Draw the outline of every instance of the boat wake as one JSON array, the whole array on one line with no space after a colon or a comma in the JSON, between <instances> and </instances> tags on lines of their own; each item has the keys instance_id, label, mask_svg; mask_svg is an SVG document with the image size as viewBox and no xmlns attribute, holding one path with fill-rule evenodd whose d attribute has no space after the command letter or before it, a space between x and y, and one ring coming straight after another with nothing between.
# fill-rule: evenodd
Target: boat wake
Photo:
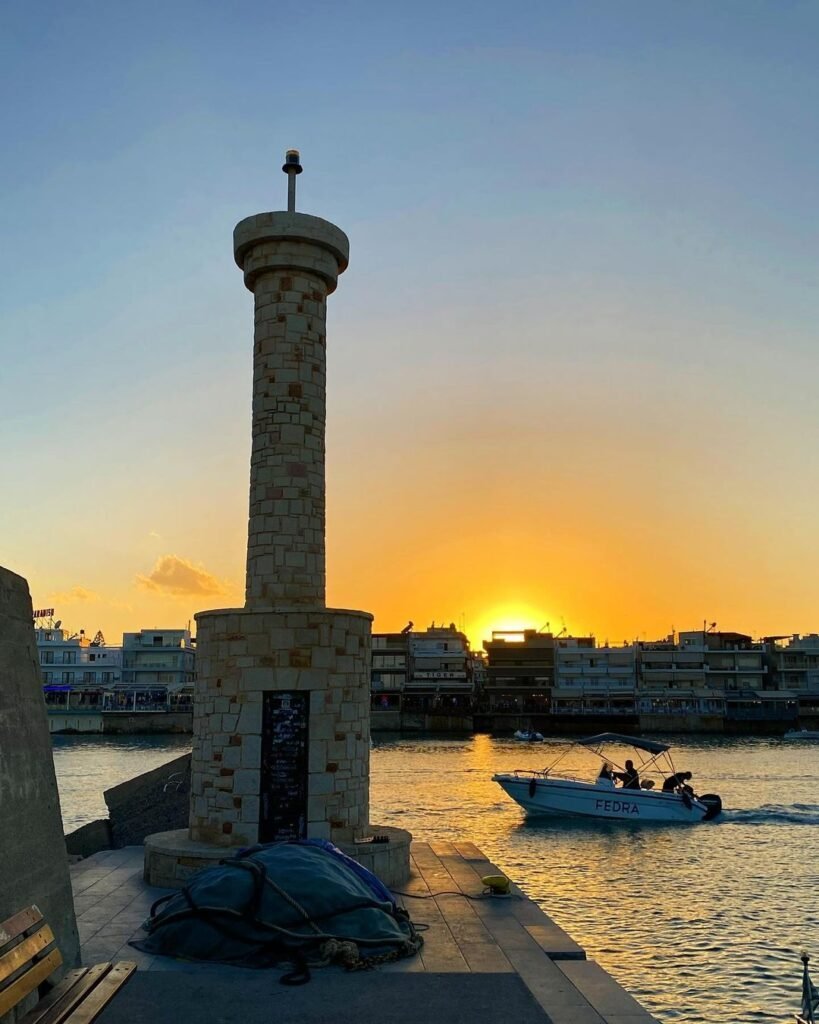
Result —
<instances>
[{"instance_id":1,"label":"boat wake","mask_svg":"<svg viewBox=\"0 0 819 1024\"><path fill-rule=\"evenodd\" d=\"M819 804L798 804L784 805L769 804L763 805L758 808L737 810L724 809L720 819L723 824L762 825L790 824L801 825L819 825Z\"/></svg>"}]
</instances>

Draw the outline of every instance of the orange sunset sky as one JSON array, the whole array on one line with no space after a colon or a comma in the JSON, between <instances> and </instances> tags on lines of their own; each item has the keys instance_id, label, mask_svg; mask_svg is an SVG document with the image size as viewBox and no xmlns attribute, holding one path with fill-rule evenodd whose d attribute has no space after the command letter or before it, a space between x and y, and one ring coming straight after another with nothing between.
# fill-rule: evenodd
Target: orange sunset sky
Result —
<instances>
[{"instance_id":1,"label":"orange sunset sky","mask_svg":"<svg viewBox=\"0 0 819 1024\"><path fill-rule=\"evenodd\" d=\"M299 208L338 223L352 240L350 266L328 304L328 604L373 611L377 631L455 621L477 645L494 628L551 627L618 643L712 623L753 634L819 631L819 415L817 411L817 188L819 66L801 40L815 37L815 7L754 6L754 17L728 17L714 4L581 4L472 5L467 19L454 9L362 4L345 13L328 4L318 28L304 4L245 20L231 4L170 9L160 29L147 11L49 7L5 26L15 44L1 76L27 85L5 117L3 195L0 563L29 578L35 606L53 607L65 626L118 641L123 630L184 626L197 610L243 604L250 427L252 301L231 256L235 221L285 202L284 149L302 149ZM272 38L300 73L282 76L270 52Z\"/></svg>"}]
</instances>

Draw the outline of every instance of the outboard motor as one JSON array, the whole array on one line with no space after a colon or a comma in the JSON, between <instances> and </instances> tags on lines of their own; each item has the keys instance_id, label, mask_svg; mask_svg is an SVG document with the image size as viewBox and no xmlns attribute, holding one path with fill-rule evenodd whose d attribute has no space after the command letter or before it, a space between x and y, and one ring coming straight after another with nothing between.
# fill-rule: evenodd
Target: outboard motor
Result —
<instances>
[{"instance_id":1,"label":"outboard motor","mask_svg":"<svg viewBox=\"0 0 819 1024\"><path fill-rule=\"evenodd\" d=\"M722 804L721 797L716 794L706 794L697 797L700 803L704 804L707 810L703 820L707 821L712 819L722 812Z\"/></svg>"}]
</instances>

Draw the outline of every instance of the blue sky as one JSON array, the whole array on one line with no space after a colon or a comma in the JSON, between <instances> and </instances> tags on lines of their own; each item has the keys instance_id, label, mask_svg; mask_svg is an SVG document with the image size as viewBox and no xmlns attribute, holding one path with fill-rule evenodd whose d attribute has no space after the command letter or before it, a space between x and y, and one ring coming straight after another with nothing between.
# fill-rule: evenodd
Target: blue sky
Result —
<instances>
[{"instance_id":1,"label":"blue sky","mask_svg":"<svg viewBox=\"0 0 819 1024\"><path fill-rule=\"evenodd\" d=\"M482 574L474 605L562 606L580 627L639 626L660 597L644 597L654 562L641 554L645 539L682 545L683 597L664 594L663 613L751 615L751 594L779 590L789 615L819 618L813 533L819 464L816 401L819 6L791 2L450 3L7 3L0 11L0 121L6 157L0 164L0 291L2 374L0 560L28 576L38 596L80 585L100 595L98 617L118 603L149 614L132 581L170 551L240 583L245 539L251 304L232 259L231 229L240 217L284 204L283 150L300 147L299 207L337 222L351 237L351 264L330 306L329 538L340 598L372 607L387 627L412 594L408 615L457 618L469 598L467 558L498 542L510 546L498 576ZM424 606L420 581L397 577L393 593L356 569L363 559L402 565L410 547L430 549L455 524L465 540L463 552L436 547L440 580ZM614 549L644 566L632 603L594 598L594 570ZM588 478L598 481L599 509L584 522L577 589L569 563L530 579L526 549L537 536L542 566L577 542L565 533L593 499ZM496 507L481 487L501 480L516 502ZM632 496L637 485L647 496L646 523L636 523ZM718 569L704 581L690 566L703 551ZM170 596L157 615L189 614ZM618 516L638 531L610 533Z\"/></svg>"}]
</instances>

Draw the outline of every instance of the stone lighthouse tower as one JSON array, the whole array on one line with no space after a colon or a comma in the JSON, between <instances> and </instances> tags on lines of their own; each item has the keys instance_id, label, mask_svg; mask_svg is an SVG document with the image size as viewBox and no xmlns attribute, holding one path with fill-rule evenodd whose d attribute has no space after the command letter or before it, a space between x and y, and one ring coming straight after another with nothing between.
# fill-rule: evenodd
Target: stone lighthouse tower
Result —
<instances>
[{"instance_id":1,"label":"stone lighthouse tower","mask_svg":"<svg viewBox=\"0 0 819 1024\"><path fill-rule=\"evenodd\" d=\"M325 607L326 304L348 264L349 241L333 223L295 211L295 182L302 170L297 151L288 151L284 168L289 180L287 212L260 213L242 220L234 230L234 257L254 298L252 444L245 608L197 613L197 662L189 833L163 833L146 839L146 873L155 884L179 884L194 869L225 854L225 848L309 837L330 839L376 870L388 883L407 875L409 835L381 827L375 844L369 822L369 707L372 615Z\"/></svg>"}]
</instances>

